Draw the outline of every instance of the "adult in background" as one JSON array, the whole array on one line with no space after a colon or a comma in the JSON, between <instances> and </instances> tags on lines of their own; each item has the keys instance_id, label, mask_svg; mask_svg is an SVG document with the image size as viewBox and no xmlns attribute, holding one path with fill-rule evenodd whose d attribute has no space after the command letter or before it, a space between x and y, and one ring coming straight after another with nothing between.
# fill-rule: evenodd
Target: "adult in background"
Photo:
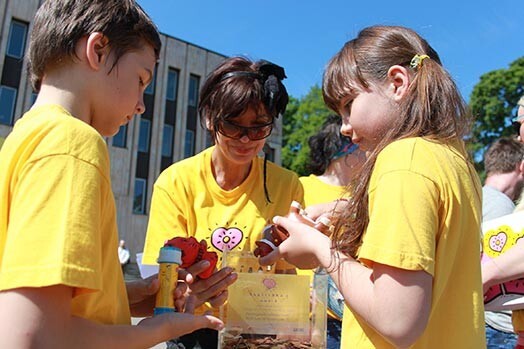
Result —
<instances>
[{"instance_id":1,"label":"adult in background","mask_svg":"<svg viewBox=\"0 0 524 349\"><path fill-rule=\"evenodd\" d=\"M524 144L514 139L508 138L501 138L492 143L484 156L484 163L486 174L485 183L482 190L483 194L482 209L483 221L494 219L514 212L515 206L515 201L518 197L524 184ZM487 349L506 348L512 349L515 346L517 337L513 330L513 326L511 320L511 311L497 311L499 312L485 311Z\"/></svg>"},{"instance_id":2,"label":"adult in background","mask_svg":"<svg viewBox=\"0 0 524 349\"><path fill-rule=\"evenodd\" d=\"M125 265L129 264L130 260L130 253L125 244L125 240L121 239L119 243L118 252L119 260L122 267L123 269L125 266Z\"/></svg>"},{"instance_id":3,"label":"adult in background","mask_svg":"<svg viewBox=\"0 0 524 349\"><path fill-rule=\"evenodd\" d=\"M486 263L482 263L482 278L484 291L487 291L491 286L512 280L524 277L524 246L524 239L519 239L514 247L506 252L502 255ZM512 322L514 331L518 334L516 349L524 349L524 310L514 310L512 314ZM524 143L524 96L522 96L517 103L517 113L513 121L519 128L519 133L518 140ZM522 211L524 207L521 194L521 199L514 212Z\"/></svg>"}]
</instances>

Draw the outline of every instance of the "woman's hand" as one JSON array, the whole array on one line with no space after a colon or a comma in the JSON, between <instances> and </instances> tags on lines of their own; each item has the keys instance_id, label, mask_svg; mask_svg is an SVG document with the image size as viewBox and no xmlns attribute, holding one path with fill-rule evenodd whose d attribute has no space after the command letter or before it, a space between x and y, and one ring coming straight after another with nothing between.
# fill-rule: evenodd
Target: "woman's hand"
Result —
<instances>
[{"instance_id":1,"label":"woman's hand","mask_svg":"<svg viewBox=\"0 0 524 349\"><path fill-rule=\"evenodd\" d=\"M198 274L204 272L209 266L209 262L204 260L203 260L186 269L181 269L179 272L179 279L184 280L188 288L186 296L192 295L195 299L195 308L207 302L213 307L220 307L227 299L227 288L237 280L238 275L234 273L232 268L226 267L214 272L209 278L203 279L198 278Z\"/></svg>"}]
</instances>

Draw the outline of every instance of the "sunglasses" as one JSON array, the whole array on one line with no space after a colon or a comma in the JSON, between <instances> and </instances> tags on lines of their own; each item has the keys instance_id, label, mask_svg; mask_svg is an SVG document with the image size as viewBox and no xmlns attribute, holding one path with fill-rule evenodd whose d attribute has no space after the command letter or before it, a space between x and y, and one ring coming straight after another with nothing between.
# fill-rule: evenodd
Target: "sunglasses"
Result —
<instances>
[{"instance_id":1,"label":"sunglasses","mask_svg":"<svg viewBox=\"0 0 524 349\"><path fill-rule=\"evenodd\" d=\"M251 141L260 140L266 138L272 133L273 122L257 126L251 126L247 127L238 125L231 122L227 120L223 120L218 123L217 131L224 136L229 138L236 139L236 140L241 139L245 134Z\"/></svg>"}]
</instances>

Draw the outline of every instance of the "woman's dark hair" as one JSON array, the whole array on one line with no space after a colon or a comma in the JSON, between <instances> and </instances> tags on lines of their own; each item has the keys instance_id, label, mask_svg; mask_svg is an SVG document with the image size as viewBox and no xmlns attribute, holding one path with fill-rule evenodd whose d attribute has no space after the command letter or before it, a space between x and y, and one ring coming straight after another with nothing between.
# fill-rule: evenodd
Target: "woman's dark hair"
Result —
<instances>
[{"instance_id":1,"label":"woman's dark hair","mask_svg":"<svg viewBox=\"0 0 524 349\"><path fill-rule=\"evenodd\" d=\"M309 163L308 161L307 168L310 173L317 175L322 175L325 171L335 155L343 144L343 138L350 139L344 136L340 133L341 124L341 120L340 116L332 114L327 118L318 132L309 138L308 142L310 150Z\"/></svg>"},{"instance_id":2,"label":"woman's dark hair","mask_svg":"<svg viewBox=\"0 0 524 349\"><path fill-rule=\"evenodd\" d=\"M211 132L214 138L219 123L223 120L231 119L239 116L249 108L260 110L261 105L272 119L284 114L288 101L288 96L285 86L281 83L286 76L283 68L267 61L262 60L255 62L243 57L232 57L225 60L210 73L201 89L198 109L202 126L209 122L212 127Z\"/></svg>"}]
</instances>

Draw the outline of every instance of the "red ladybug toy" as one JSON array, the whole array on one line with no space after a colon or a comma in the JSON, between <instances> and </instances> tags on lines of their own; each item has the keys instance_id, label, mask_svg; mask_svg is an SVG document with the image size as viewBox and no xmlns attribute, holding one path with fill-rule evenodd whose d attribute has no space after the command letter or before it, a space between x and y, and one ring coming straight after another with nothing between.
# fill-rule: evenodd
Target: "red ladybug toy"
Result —
<instances>
[{"instance_id":1,"label":"red ladybug toy","mask_svg":"<svg viewBox=\"0 0 524 349\"><path fill-rule=\"evenodd\" d=\"M193 237L186 238L182 237L175 237L165 242L164 246L170 246L178 248L182 251L182 261L181 268L187 268L202 260L206 260L210 262L210 266L198 276L203 279L209 278L212 275L217 263L218 259L216 252L207 251L207 244L204 239L200 243Z\"/></svg>"}]
</instances>

